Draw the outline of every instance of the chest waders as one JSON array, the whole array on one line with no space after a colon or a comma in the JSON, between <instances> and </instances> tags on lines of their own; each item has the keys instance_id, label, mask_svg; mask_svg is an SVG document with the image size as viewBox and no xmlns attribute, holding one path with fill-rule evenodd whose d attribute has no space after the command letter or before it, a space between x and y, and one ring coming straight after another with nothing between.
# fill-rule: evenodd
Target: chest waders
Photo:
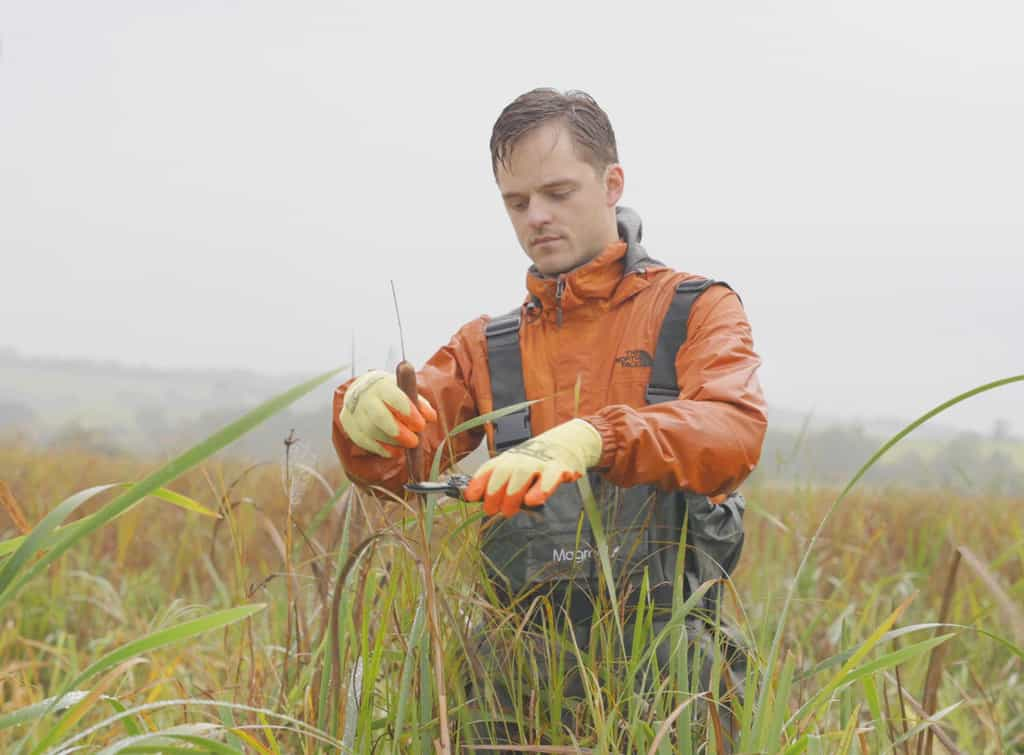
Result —
<instances>
[{"instance_id":1,"label":"chest waders","mask_svg":"<svg viewBox=\"0 0 1024 755\"><path fill-rule=\"evenodd\" d=\"M646 570L654 606L671 609L672 589L685 524L684 599L703 582L730 575L738 562L744 538L742 519L745 503L738 491L716 506L707 497L683 490L664 491L647 484L624 488L611 484L591 469L588 478L604 528L612 572L618 590L632 588L633 598ZM593 608L586 596L596 595L601 567L591 526L585 514L579 486L562 483L544 506L523 509L514 518L501 520L485 531L482 548L491 578L497 588L511 596L540 587L565 596L571 586L574 597L570 605L570 618L574 621L588 617ZM696 299L712 285L728 285L711 280L680 282L661 326L645 398L649 405L678 399L675 356L686 339L689 314ZM486 336L493 403L495 409L526 401L519 333L522 313L518 310L488 322ZM532 437L529 407L494 421L495 449L499 453ZM702 609L714 612L722 589L717 586L704 595Z\"/></svg>"}]
</instances>

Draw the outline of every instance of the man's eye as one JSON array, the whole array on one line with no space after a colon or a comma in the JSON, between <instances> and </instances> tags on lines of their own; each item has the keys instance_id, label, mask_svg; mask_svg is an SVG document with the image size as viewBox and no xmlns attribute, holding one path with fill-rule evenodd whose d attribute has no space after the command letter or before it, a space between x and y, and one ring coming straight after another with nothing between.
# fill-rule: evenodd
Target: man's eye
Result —
<instances>
[{"instance_id":1,"label":"man's eye","mask_svg":"<svg viewBox=\"0 0 1024 755\"><path fill-rule=\"evenodd\" d=\"M520 200L510 203L511 208L518 211L522 211L526 209L529 204L525 201Z\"/></svg>"},{"instance_id":2,"label":"man's eye","mask_svg":"<svg viewBox=\"0 0 1024 755\"><path fill-rule=\"evenodd\" d=\"M561 200L567 199L572 193L572 189L557 192L553 192L551 195L554 199Z\"/></svg>"}]
</instances>

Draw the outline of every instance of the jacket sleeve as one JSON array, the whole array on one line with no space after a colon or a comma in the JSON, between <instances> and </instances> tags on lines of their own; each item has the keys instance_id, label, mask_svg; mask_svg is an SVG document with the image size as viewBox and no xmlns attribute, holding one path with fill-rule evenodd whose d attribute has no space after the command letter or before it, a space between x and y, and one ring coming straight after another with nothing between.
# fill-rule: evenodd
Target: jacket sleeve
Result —
<instances>
[{"instance_id":1,"label":"jacket sleeve","mask_svg":"<svg viewBox=\"0 0 1024 755\"><path fill-rule=\"evenodd\" d=\"M650 483L665 489L684 489L712 497L731 492L748 476L758 462L767 425L766 405L756 373L761 361L754 351L750 326L738 297L725 287L712 287L695 301L688 325L688 337L675 357L679 394L678 400L636 408L624 405L611 405L586 418L599 432L604 446L598 466L610 481L622 487Z\"/></svg>"},{"instance_id":2,"label":"jacket sleeve","mask_svg":"<svg viewBox=\"0 0 1024 755\"><path fill-rule=\"evenodd\" d=\"M438 422L429 424L421 435L425 471L429 472L436 450L444 444L441 466L442 470L472 451L484 437L482 428L460 433L446 443L445 438L448 431L457 425L477 415L477 406L472 387L472 363L470 345L477 332L482 337L484 320L478 319L461 328L447 345L436 352L417 373L418 391L438 410ZM332 440L340 461L350 479L362 485L377 485L397 494L408 478L405 454L395 459L385 459L365 451L353 443L342 428L339 415L351 380L336 388L333 403Z\"/></svg>"}]
</instances>

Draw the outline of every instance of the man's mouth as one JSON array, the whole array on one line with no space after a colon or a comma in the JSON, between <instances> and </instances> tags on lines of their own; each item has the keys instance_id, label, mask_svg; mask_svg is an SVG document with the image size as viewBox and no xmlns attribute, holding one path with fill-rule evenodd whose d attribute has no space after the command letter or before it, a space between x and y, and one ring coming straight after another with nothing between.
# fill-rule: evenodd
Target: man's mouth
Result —
<instances>
[{"instance_id":1,"label":"man's mouth","mask_svg":"<svg viewBox=\"0 0 1024 755\"><path fill-rule=\"evenodd\" d=\"M532 243L533 246L538 246L556 241L560 239L560 236L542 236L534 239Z\"/></svg>"}]
</instances>

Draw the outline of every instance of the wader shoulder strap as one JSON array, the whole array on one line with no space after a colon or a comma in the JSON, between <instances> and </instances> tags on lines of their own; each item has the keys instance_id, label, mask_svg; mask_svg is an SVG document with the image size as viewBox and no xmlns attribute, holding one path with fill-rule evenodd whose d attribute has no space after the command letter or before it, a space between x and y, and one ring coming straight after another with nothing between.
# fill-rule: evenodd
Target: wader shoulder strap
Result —
<instances>
[{"instance_id":1,"label":"wader shoulder strap","mask_svg":"<svg viewBox=\"0 0 1024 755\"><path fill-rule=\"evenodd\" d=\"M518 308L512 312L490 320L485 329L489 369L494 408L499 409L526 401L519 333L522 311ZM493 421L495 449L499 452L523 442L531 437L530 415L529 406Z\"/></svg>"},{"instance_id":2,"label":"wader shoulder strap","mask_svg":"<svg viewBox=\"0 0 1024 755\"><path fill-rule=\"evenodd\" d=\"M700 295L713 285L723 285L731 289L726 283L712 279L687 280L677 285L676 291L662 324L655 351L651 376L646 392L647 404L656 404L678 399L679 392L675 362L676 355L687 338L688 321L693 304Z\"/></svg>"}]
</instances>

